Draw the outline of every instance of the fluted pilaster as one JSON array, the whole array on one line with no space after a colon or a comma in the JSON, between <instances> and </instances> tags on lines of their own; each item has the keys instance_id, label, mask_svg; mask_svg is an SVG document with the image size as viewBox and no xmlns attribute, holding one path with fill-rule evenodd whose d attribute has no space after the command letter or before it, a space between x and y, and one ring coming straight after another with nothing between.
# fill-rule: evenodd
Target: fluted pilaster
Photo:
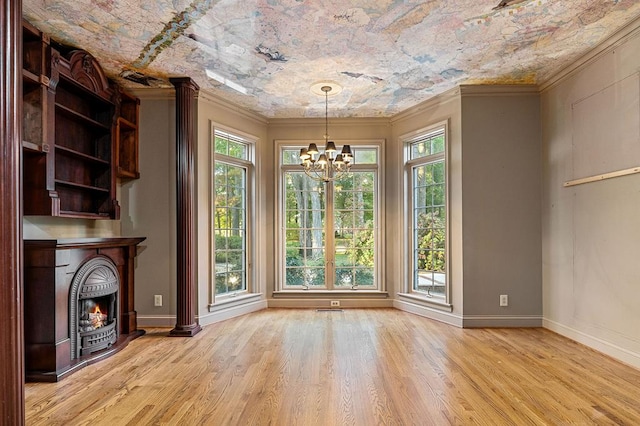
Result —
<instances>
[{"instance_id":1,"label":"fluted pilaster","mask_svg":"<svg viewBox=\"0 0 640 426\"><path fill-rule=\"evenodd\" d=\"M195 233L195 154L197 139L197 98L199 87L190 77L169 79L176 89L176 148L177 212L177 299L176 326L170 333L171 336L192 336L198 333L201 329L195 318L196 306L196 269L195 244L197 239Z\"/></svg>"},{"instance_id":2,"label":"fluted pilaster","mask_svg":"<svg viewBox=\"0 0 640 426\"><path fill-rule=\"evenodd\" d=\"M25 421L24 416L24 355L22 265L22 235L21 214L22 208L21 183L22 114L22 0L3 0L0 11L0 149L0 241L0 250L2 254L0 262L0 378L0 424L23 425Z\"/></svg>"}]
</instances>

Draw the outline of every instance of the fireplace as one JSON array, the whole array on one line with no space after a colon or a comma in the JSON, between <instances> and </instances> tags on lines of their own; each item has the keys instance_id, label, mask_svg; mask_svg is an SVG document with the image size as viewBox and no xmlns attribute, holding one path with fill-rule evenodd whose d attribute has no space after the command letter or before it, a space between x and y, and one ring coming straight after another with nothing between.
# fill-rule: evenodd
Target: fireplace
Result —
<instances>
[{"instance_id":1,"label":"fireplace","mask_svg":"<svg viewBox=\"0 0 640 426\"><path fill-rule=\"evenodd\" d=\"M137 315L134 309L134 271L138 245L144 238L122 238L91 238L24 241L24 301L25 357L26 377L27 381L57 381L85 366L111 355L124 348L129 341L145 333L137 328Z\"/></svg>"},{"instance_id":2,"label":"fireplace","mask_svg":"<svg viewBox=\"0 0 640 426\"><path fill-rule=\"evenodd\" d=\"M78 270L74 276L71 286L69 307L70 331L72 352L72 358L77 358L112 346L117 340L117 319L119 279L117 268L107 256L97 256L86 261Z\"/></svg>"}]
</instances>

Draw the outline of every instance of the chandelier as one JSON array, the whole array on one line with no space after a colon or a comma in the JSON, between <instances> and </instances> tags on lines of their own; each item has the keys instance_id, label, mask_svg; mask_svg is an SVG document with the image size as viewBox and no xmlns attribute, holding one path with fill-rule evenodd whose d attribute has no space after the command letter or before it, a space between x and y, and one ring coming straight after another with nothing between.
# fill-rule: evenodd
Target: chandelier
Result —
<instances>
[{"instance_id":1,"label":"chandelier","mask_svg":"<svg viewBox=\"0 0 640 426\"><path fill-rule=\"evenodd\" d=\"M328 95L332 88L330 85L324 85L319 88L325 95L325 148L323 153L320 153L315 143L310 143L308 147L300 149L300 156L301 164L307 176L317 181L328 182L340 179L349 173L353 160L353 156L349 145L344 145L339 154L333 141L329 141L328 126Z\"/></svg>"}]
</instances>

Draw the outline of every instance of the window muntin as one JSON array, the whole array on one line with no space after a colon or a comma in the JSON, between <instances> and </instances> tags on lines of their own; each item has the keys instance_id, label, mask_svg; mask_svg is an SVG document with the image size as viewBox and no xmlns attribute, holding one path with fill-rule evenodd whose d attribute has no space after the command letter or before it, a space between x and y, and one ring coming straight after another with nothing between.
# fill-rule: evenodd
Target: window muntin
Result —
<instances>
[{"instance_id":1,"label":"window muntin","mask_svg":"<svg viewBox=\"0 0 640 426\"><path fill-rule=\"evenodd\" d=\"M412 292L439 299L446 302L448 293L447 268L447 195L445 143L445 129L438 130L407 141L409 182L411 186L410 214L411 232L410 250L411 254L411 279L410 288Z\"/></svg>"},{"instance_id":2,"label":"window muntin","mask_svg":"<svg viewBox=\"0 0 640 426\"><path fill-rule=\"evenodd\" d=\"M283 257L280 261L283 272L278 288L282 290L309 289L337 290L352 289L378 289L380 282L377 276L378 236L378 199L377 195L379 147L360 147L351 145L355 158L362 158L362 163L355 163L350 174L333 182L325 183L314 181L301 170L299 157L300 147L283 147L280 151L282 182L281 212Z\"/></svg>"},{"instance_id":3,"label":"window muntin","mask_svg":"<svg viewBox=\"0 0 640 426\"><path fill-rule=\"evenodd\" d=\"M250 227L246 220L250 215L249 191L250 175L253 164L249 161L252 144L240 137L215 129L214 134L214 180L213 184L214 198L212 225L214 239L213 243L214 251L213 258L214 290L214 298L235 295L249 290L249 245Z\"/></svg>"}]
</instances>

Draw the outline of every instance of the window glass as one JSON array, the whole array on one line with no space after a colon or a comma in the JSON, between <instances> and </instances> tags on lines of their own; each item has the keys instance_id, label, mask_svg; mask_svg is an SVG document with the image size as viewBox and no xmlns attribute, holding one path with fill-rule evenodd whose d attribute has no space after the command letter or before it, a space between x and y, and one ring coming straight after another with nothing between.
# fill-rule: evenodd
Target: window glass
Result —
<instances>
[{"instance_id":1,"label":"window glass","mask_svg":"<svg viewBox=\"0 0 640 426\"><path fill-rule=\"evenodd\" d=\"M248 152L247 145L242 139L221 131L215 131L215 144L214 142L215 153L239 159L248 159L247 152Z\"/></svg>"},{"instance_id":2,"label":"window glass","mask_svg":"<svg viewBox=\"0 0 640 426\"><path fill-rule=\"evenodd\" d=\"M417 138L407 142L409 150L409 168L411 187L411 233L410 250L412 254L411 265L411 291L446 301L447 295L447 267L446 235L447 223L445 143L445 134L443 129Z\"/></svg>"},{"instance_id":3,"label":"window glass","mask_svg":"<svg viewBox=\"0 0 640 426\"><path fill-rule=\"evenodd\" d=\"M428 134L415 139L409 143L411 150L410 159L417 159L440 153L444 153L445 147L445 138L443 132L438 132L436 133Z\"/></svg>"},{"instance_id":4,"label":"window glass","mask_svg":"<svg viewBox=\"0 0 640 426\"><path fill-rule=\"evenodd\" d=\"M214 296L222 296L248 291L248 273L247 266L249 262L248 244L249 228L247 221L249 207L248 200L248 175L252 164L246 161L251 145L240 138L227 133L215 130L214 135L214 205L212 223L214 238Z\"/></svg>"},{"instance_id":5,"label":"window glass","mask_svg":"<svg viewBox=\"0 0 640 426\"><path fill-rule=\"evenodd\" d=\"M318 181L307 175L300 165L299 155L300 149L285 148L281 150L282 205L281 209L283 256L280 261L282 272L279 288L283 290L292 289L353 290L362 288L377 289L380 284L377 274L377 258L379 251L379 243L377 222L379 213L378 198L376 194L378 174L377 170L378 148L351 146L358 168L339 176L335 176L328 182Z\"/></svg>"}]
</instances>

